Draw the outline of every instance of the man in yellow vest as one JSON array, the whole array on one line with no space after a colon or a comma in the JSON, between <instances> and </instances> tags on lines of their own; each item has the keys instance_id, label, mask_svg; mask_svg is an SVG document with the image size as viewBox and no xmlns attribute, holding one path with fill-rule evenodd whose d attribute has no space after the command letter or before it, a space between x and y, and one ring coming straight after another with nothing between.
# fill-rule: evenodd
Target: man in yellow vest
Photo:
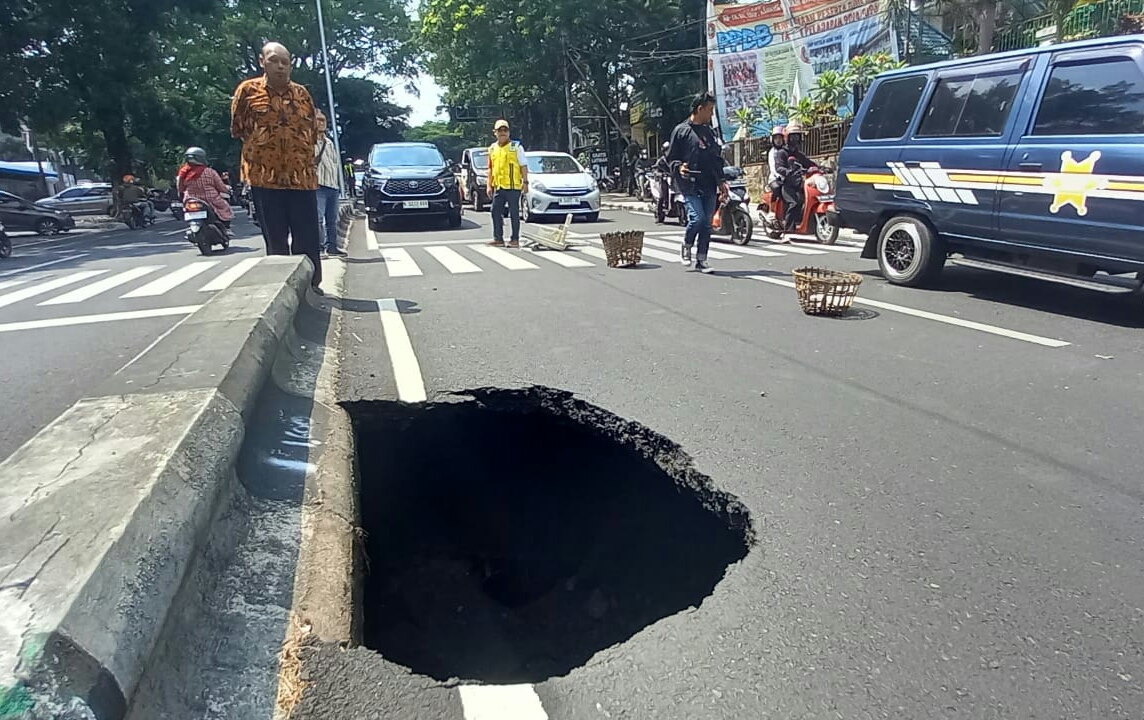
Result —
<instances>
[{"instance_id":1,"label":"man in yellow vest","mask_svg":"<svg viewBox=\"0 0 1144 720\"><path fill-rule=\"evenodd\" d=\"M510 217L512 234L508 247L519 248L520 232L520 214L521 194L528 191L528 167L525 152L519 143L511 141L509 123L502 119L496 122L494 128L496 142L489 147L488 156L489 168L487 189L491 201L491 210L494 238L490 245L504 248L504 217L506 206Z\"/></svg>"}]
</instances>

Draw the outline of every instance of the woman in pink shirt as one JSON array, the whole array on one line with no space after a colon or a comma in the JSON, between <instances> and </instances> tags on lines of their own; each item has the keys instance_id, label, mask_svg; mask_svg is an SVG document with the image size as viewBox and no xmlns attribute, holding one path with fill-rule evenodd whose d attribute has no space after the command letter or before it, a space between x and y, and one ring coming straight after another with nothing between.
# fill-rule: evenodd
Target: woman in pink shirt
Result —
<instances>
[{"instance_id":1,"label":"woman in pink shirt","mask_svg":"<svg viewBox=\"0 0 1144 720\"><path fill-rule=\"evenodd\" d=\"M207 165L206 151L198 147L190 147L185 154L186 163L178 171L177 188L180 197L185 202L188 196L195 197L208 203L229 230L234 214L228 201L224 196L228 189L218 173Z\"/></svg>"}]
</instances>

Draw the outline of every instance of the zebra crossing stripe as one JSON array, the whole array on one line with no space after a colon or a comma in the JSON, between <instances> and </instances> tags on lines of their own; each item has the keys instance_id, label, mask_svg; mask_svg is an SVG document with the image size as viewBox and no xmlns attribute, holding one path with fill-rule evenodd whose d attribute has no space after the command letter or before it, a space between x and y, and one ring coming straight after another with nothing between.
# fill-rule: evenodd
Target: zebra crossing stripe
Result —
<instances>
[{"instance_id":1,"label":"zebra crossing stripe","mask_svg":"<svg viewBox=\"0 0 1144 720\"><path fill-rule=\"evenodd\" d=\"M459 274L482 272L480 267L468 260L451 248L446 246L435 246L425 248L425 251L445 267L450 273Z\"/></svg>"},{"instance_id":2,"label":"zebra crossing stripe","mask_svg":"<svg viewBox=\"0 0 1144 720\"><path fill-rule=\"evenodd\" d=\"M407 250L400 248L384 248L379 251L383 258L389 277L406 277L423 275L421 270Z\"/></svg>"},{"instance_id":3,"label":"zebra crossing stripe","mask_svg":"<svg viewBox=\"0 0 1144 720\"><path fill-rule=\"evenodd\" d=\"M165 266L144 266L133 268L76 289L38 304L42 306L47 306L79 303L161 269Z\"/></svg>"},{"instance_id":4,"label":"zebra crossing stripe","mask_svg":"<svg viewBox=\"0 0 1144 720\"><path fill-rule=\"evenodd\" d=\"M478 245L469 245L468 247L478 253L498 264L510 270L516 270L539 269L538 266L517 255L497 247Z\"/></svg>"},{"instance_id":5,"label":"zebra crossing stripe","mask_svg":"<svg viewBox=\"0 0 1144 720\"><path fill-rule=\"evenodd\" d=\"M159 296L164 294L204 272L217 265L219 261L204 261L185 266L175 271L161 277L137 289L119 296L124 299L128 299Z\"/></svg>"},{"instance_id":6,"label":"zebra crossing stripe","mask_svg":"<svg viewBox=\"0 0 1144 720\"><path fill-rule=\"evenodd\" d=\"M78 272L59 278L11 292L0 296L0 308L38 296L98 276L107 272L106 270L91 270Z\"/></svg>"}]
</instances>

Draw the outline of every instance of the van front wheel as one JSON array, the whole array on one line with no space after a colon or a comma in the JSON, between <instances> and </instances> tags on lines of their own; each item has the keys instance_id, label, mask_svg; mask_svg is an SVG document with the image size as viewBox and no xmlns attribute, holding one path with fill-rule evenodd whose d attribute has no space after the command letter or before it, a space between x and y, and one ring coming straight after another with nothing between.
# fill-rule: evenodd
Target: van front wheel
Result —
<instances>
[{"instance_id":1,"label":"van front wheel","mask_svg":"<svg viewBox=\"0 0 1144 720\"><path fill-rule=\"evenodd\" d=\"M878 262L881 273L892 284L917 287L932 281L940 274L946 259L946 252L942 242L925 223L915 217L902 215L891 219L883 226L878 243Z\"/></svg>"}]
</instances>

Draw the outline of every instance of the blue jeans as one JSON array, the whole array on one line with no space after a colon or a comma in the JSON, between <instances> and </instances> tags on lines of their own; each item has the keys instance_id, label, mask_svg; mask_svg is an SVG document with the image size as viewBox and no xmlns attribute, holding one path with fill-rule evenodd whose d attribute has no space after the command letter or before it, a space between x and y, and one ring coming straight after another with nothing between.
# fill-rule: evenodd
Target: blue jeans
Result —
<instances>
[{"instance_id":1,"label":"blue jeans","mask_svg":"<svg viewBox=\"0 0 1144 720\"><path fill-rule=\"evenodd\" d=\"M699 262L706 262L712 231L712 221L717 205L717 190L697 189L695 194L685 195L684 199L689 213L688 221L683 242L684 247L690 249L698 240L695 260Z\"/></svg>"},{"instance_id":2,"label":"blue jeans","mask_svg":"<svg viewBox=\"0 0 1144 720\"><path fill-rule=\"evenodd\" d=\"M319 221L323 229L323 233L318 238L325 238L324 247L328 250L336 250L338 246L338 223L339 197L340 193L338 189L320 186L317 192L317 201Z\"/></svg>"}]
</instances>

